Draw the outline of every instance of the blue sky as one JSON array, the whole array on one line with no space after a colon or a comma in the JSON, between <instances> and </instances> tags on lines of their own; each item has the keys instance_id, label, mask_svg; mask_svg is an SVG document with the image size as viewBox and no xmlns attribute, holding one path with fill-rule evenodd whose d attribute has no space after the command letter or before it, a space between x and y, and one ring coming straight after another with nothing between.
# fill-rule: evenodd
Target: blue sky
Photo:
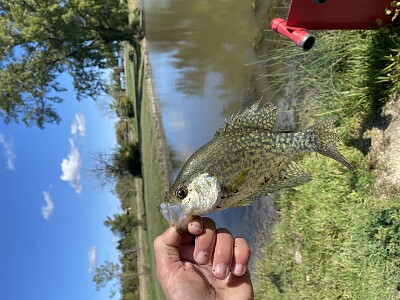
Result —
<instances>
[{"instance_id":1,"label":"blue sky","mask_svg":"<svg viewBox=\"0 0 400 300\"><path fill-rule=\"evenodd\" d=\"M78 102L73 92L63 93L64 103L55 106L63 121L58 125L47 125L46 129L27 128L22 124L4 124L0 119L0 202L2 208L0 212L0 233L1 237L0 258L0 299L20 300L25 299L42 300L53 299L108 299L108 290L97 292L92 281L93 271L106 260L118 262L118 253L115 247L116 237L102 224L106 217L121 212L119 202L107 189L98 190L93 180L87 175L89 153L103 150L110 150L115 146L114 121L102 115L94 101L89 99ZM70 78L64 75L59 78L64 86L70 86Z\"/></svg>"}]
</instances>

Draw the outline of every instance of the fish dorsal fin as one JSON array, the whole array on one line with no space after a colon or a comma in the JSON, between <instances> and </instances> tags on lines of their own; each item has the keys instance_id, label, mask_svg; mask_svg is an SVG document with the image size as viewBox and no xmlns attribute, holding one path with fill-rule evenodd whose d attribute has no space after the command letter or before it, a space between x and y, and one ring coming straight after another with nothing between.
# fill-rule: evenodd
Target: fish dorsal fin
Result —
<instances>
[{"instance_id":1,"label":"fish dorsal fin","mask_svg":"<svg viewBox=\"0 0 400 300\"><path fill-rule=\"evenodd\" d=\"M220 134L233 131L247 128L256 129L263 129L271 132L275 124L276 118L276 107L272 104L269 103L259 109L260 101L261 100L257 100L253 105L242 112L237 114L225 123L224 127L219 129L216 134Z\"/></svg>"}]
</instances>

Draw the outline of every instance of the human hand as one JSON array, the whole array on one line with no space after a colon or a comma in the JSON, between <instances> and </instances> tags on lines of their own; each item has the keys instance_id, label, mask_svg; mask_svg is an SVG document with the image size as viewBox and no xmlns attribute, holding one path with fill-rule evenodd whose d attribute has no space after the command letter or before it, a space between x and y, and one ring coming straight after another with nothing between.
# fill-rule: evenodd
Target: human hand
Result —
<instances>
[{"instance_id":1,"label":"human hand","mask_svg":"<svg viewBox=\"0 0 400 300\"><path fill-rule=\"evenodd\" d=\"M247 267L250 257L250 250L246 241L242 238L234 238L226 228L216 229L214 221L209 218L196 217L188 224L187 231L182 233L174 227L170 227L161 235L154 240L154 249L157 267L157 276L167 299L188 299L192 300L201 299L238 299L242 300L253 299L253 288Z\"/></svg>"}]
</instances>

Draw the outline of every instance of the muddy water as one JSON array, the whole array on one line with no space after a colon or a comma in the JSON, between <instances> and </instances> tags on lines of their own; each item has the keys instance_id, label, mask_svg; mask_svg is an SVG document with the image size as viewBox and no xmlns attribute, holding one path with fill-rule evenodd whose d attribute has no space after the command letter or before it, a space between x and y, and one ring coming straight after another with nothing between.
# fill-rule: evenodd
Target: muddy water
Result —
<instances>
[{"instance_id":1,"label":"muddy water","mask_svg":"<svg viewBox=\"0 0 400 300\"><path fill-rule=\"evenodd\" d=\"M156 92L161 105L163 123L166 133L167 140L173 154L175 177L186 159L198 148L212 138L217 128L223 125L225 119L249 105L261 96L268 102L269 96L262 93L268 82L257 80L257 76L266 72L253 64L259 59L253 47L258 28L267 26L265 17L268 1L259 0L257 11L253 11L251 1L236 0L204 1L170 0L146 0L145 4L146 30ZM277 220L272 200L267 197L248 207L232 209L212 214L218 226L229 228L234 235L244 236L249 240L254 250L268 238L271 226Z\"/></svg>"}]
</instances>

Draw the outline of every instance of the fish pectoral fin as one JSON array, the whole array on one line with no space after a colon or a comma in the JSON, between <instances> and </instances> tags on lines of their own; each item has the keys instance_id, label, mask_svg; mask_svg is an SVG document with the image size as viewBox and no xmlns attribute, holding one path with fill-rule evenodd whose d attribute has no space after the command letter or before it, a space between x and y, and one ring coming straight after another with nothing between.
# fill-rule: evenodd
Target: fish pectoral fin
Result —
<instances>
[{"instance_id":1,"label":"fish pectoral fin","mask_svg":"<svg viewBox=\"0 0 400 300\"><path fill-rule=\"evenodd\" d=\"M284 188L299 186L312 180L312 178L295 163L291 162L287 167L283 169L275 176L274 176L254 194L248 197L247 199L250 204L253 201L257 200L263 196L281 189Z\"/></svg>"},{"instance_id":2,"label":"fish pectoral fin","mask_svg":"<svg viewBox=\"0 0 400 300\"><path fill-rule=\"evenodd\" d=\"M267 183L266 187L270 190L270 192L278 190L283 188L299 186L312 180L312 178L294 162L291 162L286 168L282 169L278 175L271 178L271 180Z\"/></svg>"},{"instance_id":3,"label":"fish pectoral fin","mask_svg":"<svg viewBox=\"0 0 400 300\"><path fill-rule=\"evenodd\" d=\"M294 162L291 162L286 169L282 170L280 174L280 179L290 179L291 182L296 183L302 184L311 181L312 179L309 175Z\"/></svg>"},{"instance_id":4,"label":"fish pectoral fin","mask_svg":"<svg viewBox=\"0 0 400 300\"><path fill-rule=\"evenodd\" d=\"M268 103L264 106L259 109L260 101L261 100L257 101L250 107L241 113L239 113L233 117L227 122L225 123L224 127L219 129L216 134L220 134L235 131L239 129L263 129L271 132L276 122L276 107L272 104Z\"/></svg>"},{"instance_id":5,"label":"fish pectoral fin","mask_svg":"<svg viewBox=\"0 0 400 300\"><path fill-rule=\"evenodd\" d=\"M237 193L242 185L244 184L247 179L247 175L249 174L250 170L251 169L246 169L237 173L229 180L225 186L225 190L228 195L233 193Z\"/></svg>"}]
</instances>

